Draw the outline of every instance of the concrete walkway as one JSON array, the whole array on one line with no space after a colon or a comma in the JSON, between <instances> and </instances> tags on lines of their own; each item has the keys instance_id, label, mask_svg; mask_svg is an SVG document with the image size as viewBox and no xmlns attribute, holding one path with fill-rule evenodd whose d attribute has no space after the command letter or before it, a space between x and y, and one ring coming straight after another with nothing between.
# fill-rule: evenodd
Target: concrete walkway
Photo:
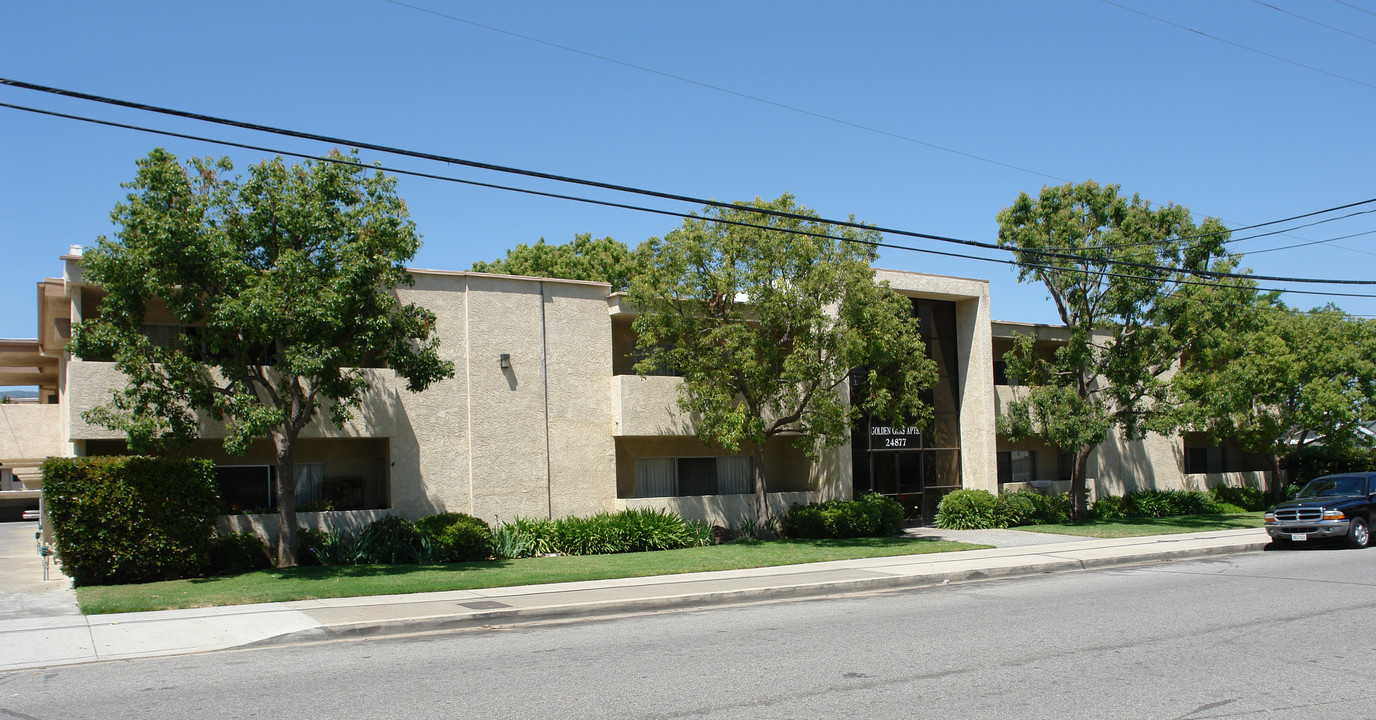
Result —
<instances>
[{"instance_id":1,"label":"concrete walkway","mask_svg":"<svg viewBox=\"0 0 1376 720\"><path fill-rule=\"evenodd\" d=\"M968 531L959 538L968 542L999 540L1005 547L957 552L839 561L767 568L420 594L327 599L212 608L86 616L73 613L25 616L0 610L0 671L97 661L184 654L250 646L427 632L500 625L571 620L612 615L938 585L992 578L1134 564L1261 550L1270 540L1261 528L1106 540L1011 531ZM918 530L956 540L953 532ZM9 575L0 575L9 588Z\"/></svg>"},{"instance_id":2,"label":"concrete walkway","mask_svg":"<svg viewBox=\"0 0 1376 720\"><path fill-rule=\"evenodd\" d=\"M0 619L60 616L79 616L80 612L70 578L64 576L56 565L51 565L48 580L44 580L42 558L38 553L35 535L38 531L38 521L0 522ZM4 654L0 653L0 663Z\"/></svg>"}]
</instances>

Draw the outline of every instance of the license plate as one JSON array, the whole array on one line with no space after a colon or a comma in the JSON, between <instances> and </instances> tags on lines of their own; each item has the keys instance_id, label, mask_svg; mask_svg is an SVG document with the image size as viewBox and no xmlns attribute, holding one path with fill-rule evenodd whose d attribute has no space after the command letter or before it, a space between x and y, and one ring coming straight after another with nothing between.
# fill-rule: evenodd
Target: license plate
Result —
<instances>
[{"instance_id":1,"label":"license plate","mask_svg":"<svg viewBox=\"0 0 1376 720\"><path fill-rule=\"evenodd\" d=\"M1297 534L1291 534L1289 538L1293 541L1307 541L1307 533L1299 533Z\"/></svg>"}]
</instances>

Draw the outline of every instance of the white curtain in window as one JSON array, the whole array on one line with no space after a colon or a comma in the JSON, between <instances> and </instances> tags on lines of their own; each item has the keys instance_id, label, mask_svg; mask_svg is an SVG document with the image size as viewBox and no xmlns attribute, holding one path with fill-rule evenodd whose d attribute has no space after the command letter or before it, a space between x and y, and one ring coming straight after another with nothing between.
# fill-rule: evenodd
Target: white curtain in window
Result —
<instances>
[{"instance_id":1,"label":"white curtain in window","mask_svg":"<svg viewBox=\"0 0 1376 720\"><path fill-rule=\"evenodd\" d=\"M736 494L749 494L753 492L752 458L747 456L717 457L717 481L718 493L723 495Z\"/></svg>"},{"instance_id":2,"label":"white curtain in window","mask_svg":"<svg viewBox=\"0 0 1376 720\"><path fill-rule=\"evenodd\" d=\"M1010 453L1012 482L1030 482L1036 480L1036 451L1020 450L1014 450Z\"/></svg>"},{"instance_id":3,"label":"white curtain in window","mask_svg":"<svg viewBox=\"0 0 1376 720\"><path fill-rule=\"evenodd\" d=\"M676 460L672 458L636 458L636 485L635 496L640 498L649 497L671 497L676 495L676 480L675 476Z\"/></svg>"},{"instance_id":4,"label":"white curtain in window","mask_svg":"<svg viewBox=\"0 0 1376 720\"><path fill-rule=\"evenodd\" d=\"M323 498L323 482L325 471L325 463L294 463L294 470L296 485L296 501L298 506L304 503L317 502Z\"/></svg>"}]
</instances>

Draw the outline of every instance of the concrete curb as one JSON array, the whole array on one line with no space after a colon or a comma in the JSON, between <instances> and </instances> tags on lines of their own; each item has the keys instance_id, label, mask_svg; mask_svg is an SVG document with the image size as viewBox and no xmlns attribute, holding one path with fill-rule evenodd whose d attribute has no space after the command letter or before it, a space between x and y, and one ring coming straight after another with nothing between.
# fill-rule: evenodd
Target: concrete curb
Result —
<instances>
[{"instance_id":1,"label":"concrete curb","mask_svg":"<svg viewBox=\"0 0 1376 720\"><path fill-rule=\"evenodd\" d=\"M1268 539L1213 547L1173 548L1128 555L1042 560L969 571L936 571L886 577L810 583L806 582L759 588L700 592L661 596L573 603L546 607L494 609L415 618L339 623L269 637L237 647L260 647L472 629L488 626L545 622L730 605L911 589L1032 575L1080 571L1112 567L1129 567L1169 561L1261 551L1270 543Z\"/></svg>"}]
</instances>

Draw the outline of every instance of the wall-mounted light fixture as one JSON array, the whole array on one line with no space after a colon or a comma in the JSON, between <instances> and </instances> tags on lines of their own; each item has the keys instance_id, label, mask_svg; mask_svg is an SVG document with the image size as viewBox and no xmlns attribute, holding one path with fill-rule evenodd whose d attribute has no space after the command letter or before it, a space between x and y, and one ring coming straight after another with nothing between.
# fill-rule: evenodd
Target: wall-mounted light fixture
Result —
<instances>
[{"instance_id":1,"label":"wall-mounted light fixture","mask_svg":"<svg viewBox=\"0 0 1376 720\"><path fill-rule=\"evenodd\" d=\"M499 364L500 368L505 369L511 369L510 353L500 353L499 356Z\"/></svg>"}]
</instances>

